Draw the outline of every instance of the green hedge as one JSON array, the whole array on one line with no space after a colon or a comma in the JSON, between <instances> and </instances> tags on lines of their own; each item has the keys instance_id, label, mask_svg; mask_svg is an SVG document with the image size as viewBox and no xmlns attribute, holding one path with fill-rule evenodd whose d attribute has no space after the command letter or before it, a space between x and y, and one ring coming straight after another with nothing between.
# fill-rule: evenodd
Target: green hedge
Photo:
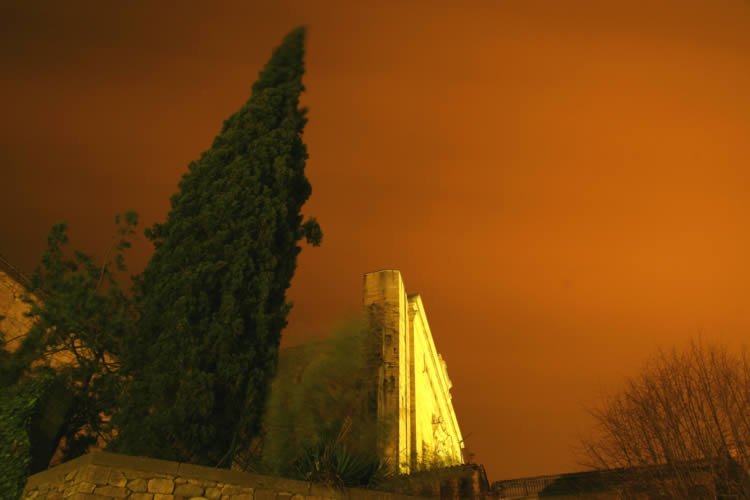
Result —
<instances>
[{"instance_id":1,"label":"green hedge","mask_svg":"<svg viewBox=\"0 0 750 500\"><path fill-rule=\"evenodd\" d=\"M0 389L0 498L14 500L21 497L32 460L31 449L30 428L55 380L55 373L50 369L38 369L33 375L25 378L17 384Z\"/></svg>"}]
</instances>

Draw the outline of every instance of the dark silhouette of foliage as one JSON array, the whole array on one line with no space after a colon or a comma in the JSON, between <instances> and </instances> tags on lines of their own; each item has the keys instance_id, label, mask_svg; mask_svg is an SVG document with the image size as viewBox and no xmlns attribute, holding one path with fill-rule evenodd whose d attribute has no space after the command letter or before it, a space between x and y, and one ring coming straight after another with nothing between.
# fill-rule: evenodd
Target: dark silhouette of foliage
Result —
<instances>
[{"instance_id":1,"label":"dark silhouette of foliage","mask_svg":"<svg viewBox=\"0 0 750 500\"><path fill-rule=\"evenodd\" d=\"M98 266L92 257L80 251L75 251L72 259L65 256L64 247L68 241L65 223L53 226L48 239L48 248L42 258L42 264L32 275L30 293L40 295L44 300L28 300L31 307L29 315L34 319L34 323L16 354L23 364L33 359L57 367L58 376L65 378L73 401L58 438L64 442L64 459L70 459L85 453L89 446L100 440L106 442L112 437L109 417L115 409L115 397L119 389L119 355L124 340L132 334L137 315L131 299L119 285L115 273L126 271L123 252L131 246L129 240L134 234L138 216L133 211L115 217L118 230L102 265Z\"/></svg>"},{"instance_id":2,"label":"dark silhouette of foliage","mask_svg":"<svg viewBox=\"0 0 750 500\"><path fill-rule=\"evenodd\" d=\"M20 498L28 475L32 470L32 439L31 435L32 429L31 422L39 413L43 405L41 404L54 380L55 374L51 369L38 369L33 375L17 380L14 384L0 387L0 490L3 498L12 499Z\"/></svg>"},{"instance_id":3,"label":"dark silhouette of foliage","mask_svg":"<svg viewBox=\"0 0 750 500\"><path fill-rule=\"evenodd\" d=\"M276 366L281 333L291 306L284 298L294 272L301 238L317 246L322 234L314 218L304 221L300 210L312 191L304 172L307 151L301 137L307 111L298 107L302 85L305 30L301 28L292 31L276 49L254 85L249 101L226 121L210 149L189 166L172 201L166 222L146 231L156 249L141 278L136 293L141 317L136 334L127 341L121 360L126 383L122 411L114 418L120 431L113 448L122 452L209 465L229 466L237 449L258 434L269 385Z\"/></svg>"},{"instance_id":4,"label":"dark silhouette of foliage","mask_svg":"<svg viewBox=\"0 0 750 500\"><path fill-rule=\"evenodd\" d=\"M68 241L65 223L53 225L48 238L48 247L31 280L26 301L30 306L29 316L35 321L15 351L0 350L0 451L0 478L0 489L13 497L15 484L23 485L26 475L46 468L53 453L62 442L63 459L73 458L86 452L89 446L98 440L106 440L111 430L107 417L113 413L118 380L116 355L123 338L131 332L135 317L130 298L123 293L115 277L115 271L125 271L123 253L130 245L128 238L133 235L138 216L129 212L115 218L118 229L111 248L101 267L95 264L93 258L77 250L72 259L65 256L64 247Z\"/></svg>"}]
</instances>

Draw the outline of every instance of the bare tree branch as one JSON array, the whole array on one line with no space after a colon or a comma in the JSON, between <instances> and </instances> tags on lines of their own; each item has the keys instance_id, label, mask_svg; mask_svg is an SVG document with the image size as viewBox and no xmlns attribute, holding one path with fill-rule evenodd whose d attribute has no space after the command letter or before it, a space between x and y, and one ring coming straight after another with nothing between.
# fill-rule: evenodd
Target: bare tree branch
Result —
<instances>
[{"instance_id":1,"label":"bare tree branch","mask_svg":"<svg viewBox=\"0 0 750 500\"><path fill-rule=\"evenodd\" d=\"M623 391L605 399L601 407L590 412L597 424L595 436L582 442L586 462L603 469L627 471L627 487L633 492L647 492L651 495L667 495L673 498L716 497L722 495L750 499L750 447L750 363L746 352L734 355L721 347L694 341L684 351L658 352L639 376L628 380Z\"/></svg>"}]
</instances>

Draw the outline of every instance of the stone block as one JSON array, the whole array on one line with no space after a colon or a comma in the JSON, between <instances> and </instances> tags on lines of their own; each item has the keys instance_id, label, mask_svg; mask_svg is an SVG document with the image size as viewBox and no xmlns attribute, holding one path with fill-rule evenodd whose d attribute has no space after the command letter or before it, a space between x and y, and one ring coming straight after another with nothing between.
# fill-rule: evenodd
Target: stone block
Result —
<instances>
[{"instance_id":1,"label":"stone block","mask_svg":"<svg viewBox=\"0 0 750 500\"><path fill-rule=\"evenodd\" d=\"M122 472L128 480L133 479L140 478L144 479L155 478L171 479L175 477L167 474L160 473L139 471L133 470L123 470Z\"/></svg>"},{"instance_id":2,"label":"stone block","mask_svg":"<svg viewBox=\"0 0 750 500\"><path fill-rule=\"evenodd\" d=\"M253 488L227 485L222 488L221 493L223 495L253 494Z\"/></svg>"},{"instance_id":3,"label":"stone block","mask_svg":"<svg viewBox=\"0 0 750 500\"><path fill-rule=\"evenodd\" d=\"M179 476L181 477L197 479L203 481L213 481L217 483L232 484L252 484L254 474L235 470L195 465L193 464L179 463Z\"/></svg>"},{"instance_id":4,"label":"stone block","mask_svg":"<svg viewBox=\"0 0 750 500\"><path fill-rule=\"evenodd\" d=\"M179 468L179 463L165 460L150 458L139 456L132 456L116 454L104 452L96 452L91 455L93 460L92 463L103 465L120 470L143 471L148 471L151 477L160 477L166 475L176 476Z\"/></svg>"},{"instance_id":5,"label":"stone block","mask_svg":"<svg viewBox=\"0 0 750 500\"><path fill-rule=\"evenodd\" d=\"M111 500L111 497L90 493L75 493L69 500Z\"/></svg>"},{"instance_id":6,"label":"stone block","mask_svg":"<svg viewBox=\"0 0 750 500\"><path fill-rule=\"evenodd\" d=\"M199 480L195 479L187 478L187 483L189 484L193 484L200 485L204 487L213 487L217 485L218 484L214 481L204 480Z\"/></svg>"},{"instance_id":7,"label":"stone block","mask_svg":"<svg viewBox=\"0 0 750 500\"><path fill-rule=\"evenodd\" d=\"M184 483L186 484L178 484L175 489L174 492L175 495L193 496L202 496L204 493L204 487L197 485Z\"/></svg>"},{"instance_id":8,"label":"stone block","mask_svg":"<svg viewBox=\"0 0 750 500\"><path fill-rule=\"evenodd\" d=\"M145 479L142 478L133 479L128 481L126 486L130 491L139 493L143 493L147 492L147 484Z\"/></svg>"},{"instance_id":9,"label":"stone block","mask_svg":"<svg viewBox=\"0 0 750 500\"><path fill-rule=\"evenodd\" d=\"M230 496L230 500L254 500L253 494L241 494L237 495L232 495Z\"/></svg>"},{"instance_id":10,"label":"stone block","mask_svg":"<svg viewBox=\"0 0 750 500\"><path fill-rule=\"evenodd\" d=\"M87 493L93 493L96 487L96 484L85 481L81 481L75 485L74 491L76 492Z\"/></svg>"},{"instance_id":11,"label":"stone block","mask_svg":"<svg viewBox=\"0 0 750 500\"><path fill-rule=\"evenodd\" d=\"M147 493L132 493L128 500L153 500L153 494Z\"/></svg>"},{"instance_id":12,"label":"stone block","mask_svg":"<svg viewBox=\"0 0 750 500\"><path fill-rule=\"evenodd\" d=\"M158 477L158 475L148 473L140 471L126 470L122 471L126 478L126 479L130 480L140 478L149 478Z\"/></svg>"},{"instance_id":13,"label":"stone block","mask_svg":"<svg viewBox=\"0 0 750 500\"><path fill-rule=\"evenodd\" d=\"M127 498L129 491L124 487L115 486L109 485L104 486L98 486L94 492L94 493L108 496L114 498Z\"/></svg>"},{"instance_id":14,"label":"stone block","mask_svg":"<svg viewBox=\"0 0 750 500\"><path fill-rule=\"evenodd\" d=\"M155 494L154 496L154 500L176 500L175 496L171 494Z\"/></svg>"},{"instance_id":15,"label":"stone block","mask_svg":"<svg viewBox=\"0 0 750 500\"><path fill-rule=\"evenodd\" d=\"M171 494L174 490L174 481L170 479L159 478L155 478L148 481L148 492L154 493L167 494Z\"/></svg>"},{"instance_id":16,"label":"stone block","mask_svg":"<svg viewBox=\"0 0 750 500\"><path fill-rule=\"evenodd\" d=\"M209 499L210 500L218 500L222 497L221 489L217 487L207 487L204 493L205 497Z\"/></svg>"},{"instance_id":17,"label":"stone block","mask_svg":"<svg viewBox=\"0 0 750 500\"><path fill-rule=\"evenodd\" d=\"M87 465L79 471L77 478L78 480L101 485L106 485L108 482L111 470L109 468L95 465Z\"/></svg>"},{"instance_id":18,"label":"stone block","mask_svg":"<svg viewBox=\"0 0 750 500\"><path fill-rule=\"evenodd\" d=\"M123 472L116 470L112 470L109 479L108 483L113 486L123 487L127 484L127 480Z\"/></svg>"},{"instance_id":19,"label":"stone block","mask_svg":"<svg viewBox=\"0 0 750 500\"><path fill-rule=\"evenodd\" d=\"M275 492L270 490L264 489L257 489L255 492L255 499L253 500L275 500Z\"/></svg>"}]
</instances>

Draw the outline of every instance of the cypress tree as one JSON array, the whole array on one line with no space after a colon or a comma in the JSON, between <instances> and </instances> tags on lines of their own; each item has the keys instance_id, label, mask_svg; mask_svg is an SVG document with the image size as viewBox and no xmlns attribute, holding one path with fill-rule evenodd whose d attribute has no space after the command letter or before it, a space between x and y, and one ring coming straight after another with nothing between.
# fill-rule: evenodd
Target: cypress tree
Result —
<instances>
[{"instance_id":1,"label":"cypress tree","mask_svg":"<svg viewBox=\"0 0 750 500\"><path fill-rule=\"evenodd\" d=\"M315 219L302 220L301 208L312 192L304 171L307 152L301 137L306 120L306 109L298 107L302 86L305 29L300 27L288 34L259 75L246 104L227 120L210 148L191 164L172 200L167 220L145 232L156 248L137 285L137 300L141 314L137 333L131 337L122 354L122 372L128 381L115 422L120 431L113 448L122 452L209 465L228 466L234 453L258 434L268 390L276 367L280 336L291 306L284 297L295 270L302 237L317 246L323 236Z\"/></svg>"}]
</instances>

